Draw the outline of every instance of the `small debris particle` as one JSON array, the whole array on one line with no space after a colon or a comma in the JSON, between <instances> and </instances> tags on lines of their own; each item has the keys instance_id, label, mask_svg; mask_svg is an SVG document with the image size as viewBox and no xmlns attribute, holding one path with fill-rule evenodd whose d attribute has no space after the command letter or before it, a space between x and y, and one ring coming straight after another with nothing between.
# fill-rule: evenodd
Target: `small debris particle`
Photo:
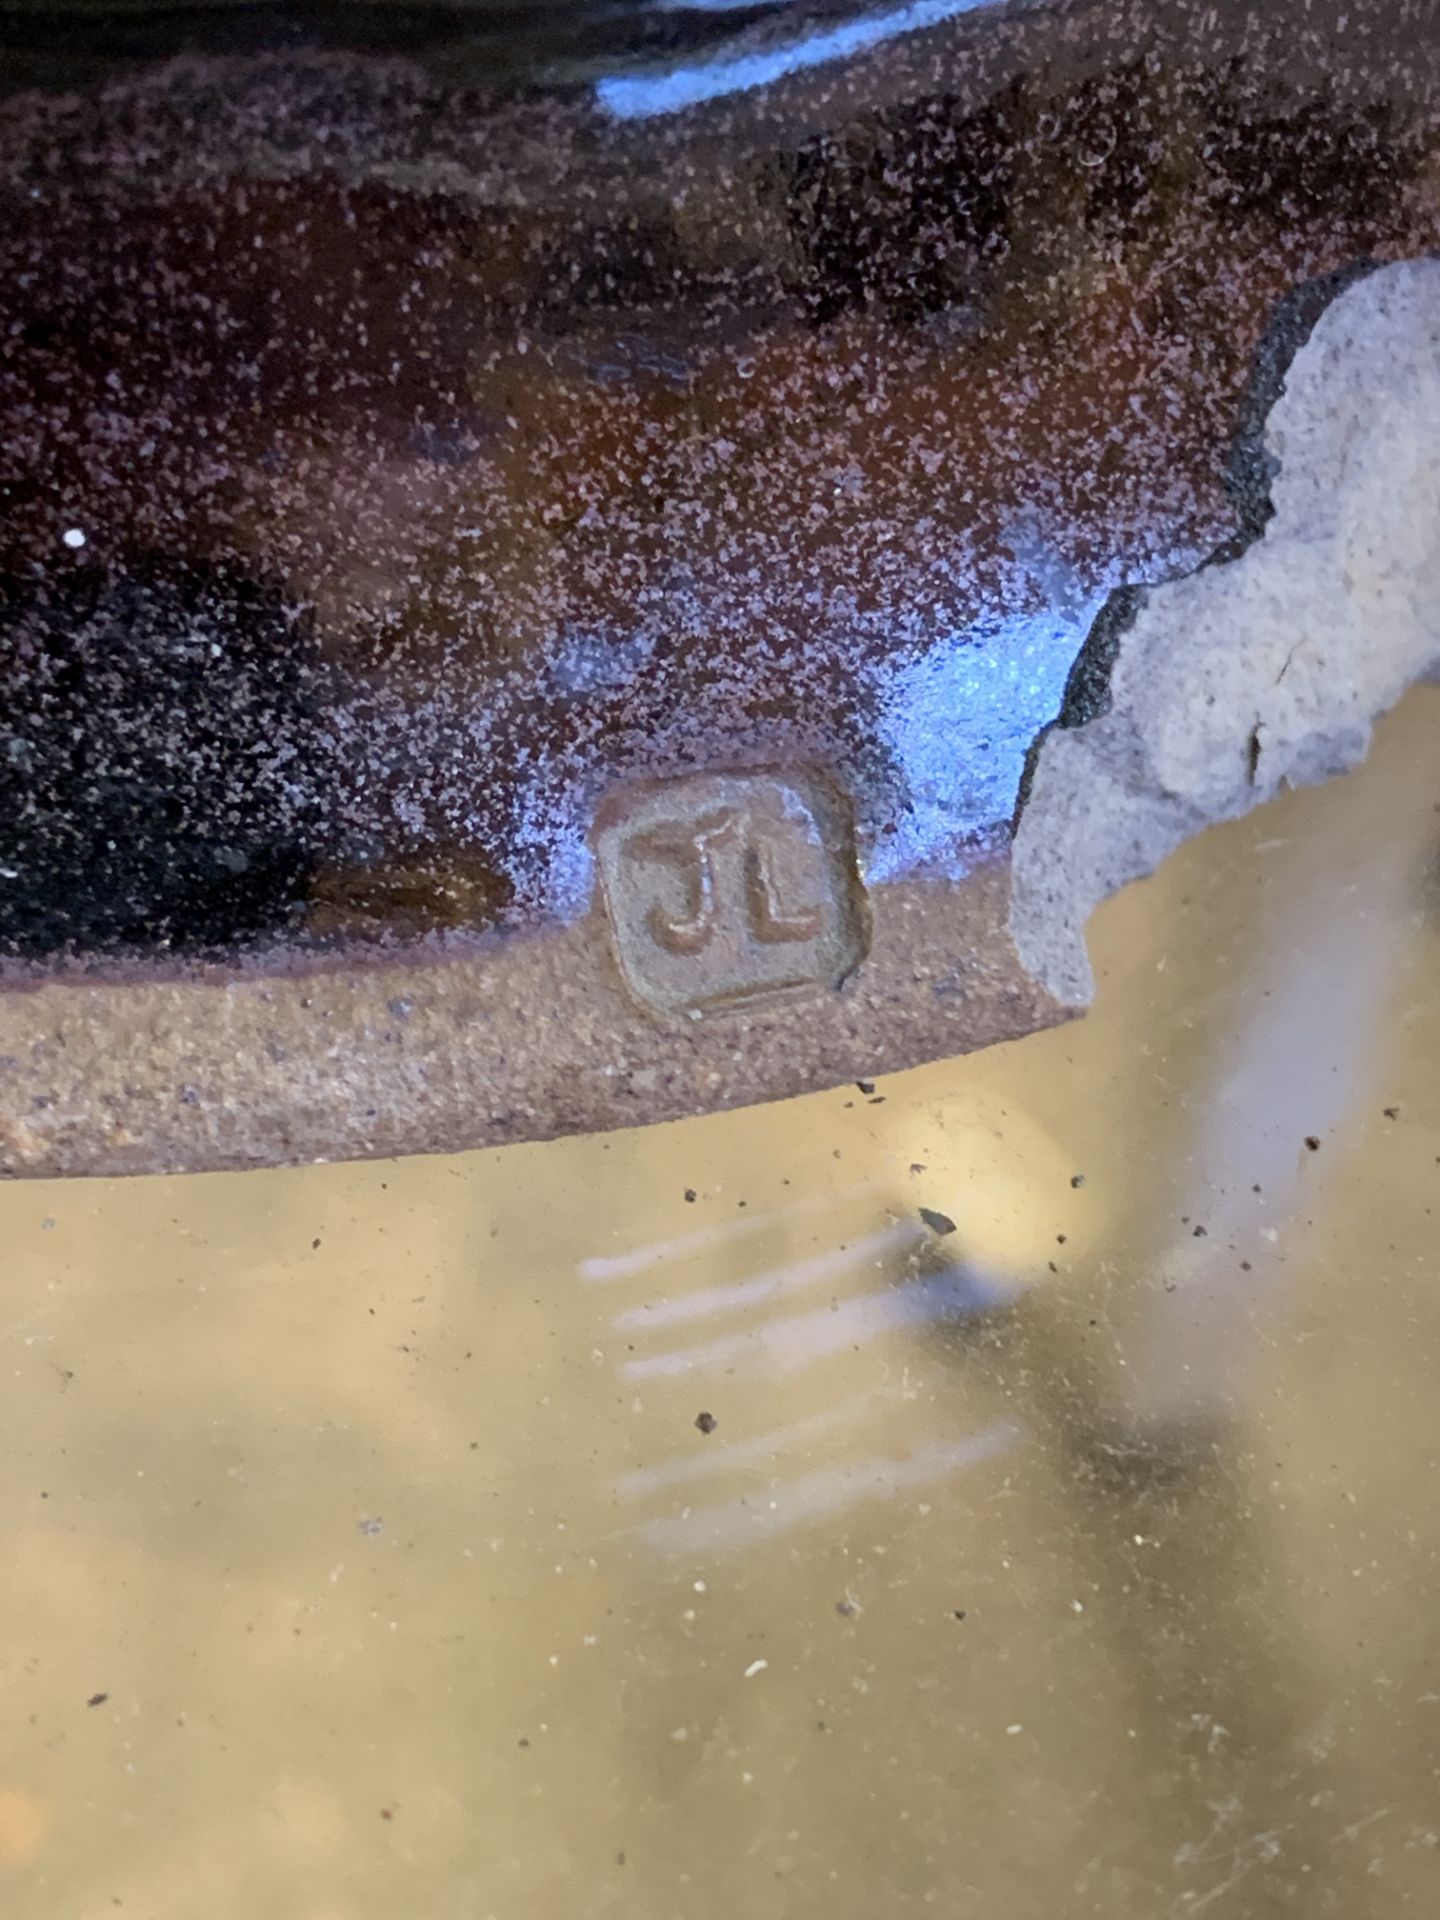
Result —
<instances>
[{"instance_id":1,"label":"small debris particle","mask_svg":"<svg viewBox=\"0 0 1440 1920\"><path fill-rule=\"evenodd\" d=\"M529 1747L531 1744L529 1737L521 1736L518 1741L518 1747L524 1749Z\"/></svg>"},{"instance_id":2,"label":"small debris particle","mask_svg":"<svg viewBox=\"0 0 1440 1920\"><path fill-rule=\"evenodd\" d=\"M101 1692L96 1693L89 1697L86 1704L91 1708L97 1707L105 1703L109 1697L108 1692Z\"/></svg>"},{"instance_id":3,"label":"small debris particle","mask_svg":"<svg viewBox=\"0 0 1440 1920\"><path fill-rule=\"evenodd\" d=\"M1063 1233L1057 1233L1056 1238L1057 1244L1063 1245L1066 1244L1068 1236Z\"/></svg>"},{"instance_id":4,"label":"small debris particle","mask_svg":"<svg viewBox=\"0 0 1440 1920\"><path fill-rule=\"evenodd\" d=\"M842 1617L852 1617L860 1611L856 1602L847 1596L835 1602L835 1612Z\"/></svg>"},{"instance_id":5,"label":"small debris particle","mask_svg":"<svg viewBox=\"0 0 1440 1920\"><path fill-rule=\"evenodd\" d=\"M312 1240L312 1250L317 1250L321 1247L322 1243L321 1239L317 1237Z\"/></svg>"},{"instance_id":6,"label":"small debris particle","mask_svg":"<svg viewBox=\"0 0 1440 1920\"><path fill-rule=\"evenodd\" d=\"M392 1810L387 1807L382 1807L379 1811L382 1820L389 1821L392 1819Z\"/></svg>"},{"instance_id":7,"label":"small debris particle","mask_svg":"<svg viewBox=\"0 0 1440 1920\"><path fill-rule=\"evenodd\" d=\"M869 1099L868 1104L875 1105L886 1103L886 1097L877 1095Z\"/></svg>"},{"instance_id":8,"label":"small debris particle","mask_svg":"<svg viewBox=\"0 0 1440 1920\"><path fill-rule=\"evenodd\" d=\"M1070 1183L1071 1188L1075 1190L1079 1190L1084 1188L1086 1184L1086 1176L1082 1173L1076 1173L1071 1176Z\"/></svg>"},{"instance_id":9,"label":"small debris particle","mask_svg":"<svg viewBox=\"0 0 1440 1920\"><path fill-rule=\"evenodd\" d=\"M1308 1150L1314 1152L1319 1150L1321 1143L1319 1136L1310 1135L1306 1137L1305 1144Z\"/></svg>"},{"instance_id":10,"label":"small debris particle","mask_svg":"<svg viewBox=\"0 0 1440 1920\"><path fill-rule=\"evenodd\" d=\"M855 1083L859 1092L863 1095L870 1096L875 1093L875 1082L861 1079Z\"/></svg>"},{"instance_id":11,"label":"small debris particle","mask_svg":"<svg viewBox=\"0 0 1440 1920\"><path fill-rule=\"evenodd\" d=\"M624 1850L619 1850L616 1855L616 1865L622 1867L626 1865L626 1854Z\"/></svg>"},{"instance_id":12,"label":"small debris particle","mask_svg":"<svg viewBox=\"0 0 1440 1920\"><path fill-rule=\"evenodd\" d=\"M749 1679L768 1669L768 1661L763 1658L757 1658L748 1665L744 1672L744 1678Z\"/></svg>"},{"instance_id":13,"label":"small debris particle","mask_svg":"<svg viewBox=\"0 0 1440 1920\"><path fill-rule=\"evenodd\" d=\"M1024 1731L1022 1723L1011 1723L1006 1728L1006 1734L1012 1736L1017 1735Z\"/></svg>"},{"instance_id":14,"label":"small debris particle","mask_svg":"<svg viewBox=\"0 0 1440 1920\"><path fill-rule=\"evenodd\" d=\"M1252 1263L1247 1260L1241 1260L1240 1265L1241 1271L1248 1272L1252 1271Z\"/></svg>"},{"instance_id":15,"label":"small debris particle","mask_svg":"<svg viewBox=\"0 0 1440 1920\"><path fill-rule=\"evenodd\" d=\"M1207 1237L1207 1230L1205 1226L1197 1224L1193 1230L1193 1237L1199 1238L1202 1237Z\"/></svg>"},{"instance_id":16,"label":"small debris particle","mask_svg":"<svg viewBox=\"0 0 1440 1920\"><path fill-rule=\"evenodd\" d=\"M1399 1114L1399 1110L1398 1106L1389 1106L1383 1109L1384 1117L1390 1120L1398 1120Z\"/></svg>"},{"instance_id":17,"label":"small debris particle","mask_svg":"<svg viewBox=\"0 0 1440 1920\"><path fill-rule=\"evenodd\" d=\"M957 1621L963 1622L967 1617L967 1610L963 1609L953 1609L953 1618Z\"/></svg>"},{"instance_id":18,"label":"small debris particle","mask_svg":"<svg viewBox=\"0 0 1440 1920\"><path fill-rule=\"evenodd\" d=\"M684 1191L684 1198L685 1202L693 1204L697 1199L697 1194L695 1189L687 1187Z\"/></svg>"},{"instance_id":19,"label":"small debris particle","mask_svg":"<svg viewBox=\"0 0 1440 1920\"><path fill-rule=\"evenodd\" d=\"M383 1531L383 1519L378 1516L362 1516L357 1523L359 1531L367 1537L378 1537Z\"/></svg>"},{"instance_id":20,"label":"small debris particle","mask_svg":"<svg viewBox=\"0 0 1440 1920\"><path fill-rule=\"evenodd\" d=\"M47 1231L53 1230L56 1225L55 1217L47 1216L41 1220L41 1226L42 1230Z\"/></svg>"},{"instance_id":21,"label":"small debris particle","mask_svg":"<svg viewBox=\"0 0 1440 1920\"><path fill-rule=\"evenodd\" d=\"M909 1167L909 1172L913 1175L917 1175L924 1174L927 1170L925 1163L911 1163Z\"/></svg>"},{"instance_id":22,"label":"small debris particle","mask_svg":"<svg viewBox=\"0 0 1440 1920\"><path fill-rule=\"evenodd\" d=\"M696 1417L693 1425L703 1434L708 1435L716 1429L718 1422L715 1416L707 1410L702 1410Z\"/></svg>"},{"instance_id":23,"label":"small debris particle","mask_svg":"<svg viewBox=\"0 0 1440 1920\"><path fill-rule=\"evenodd\" d=\"M62 537L63 545L72 550L78 550L84 547L88 541L83 529L72 527L63 532Z\"/></svg>"},{"instance_id":24,"label":"small debris particle","mask_svg":"<svg viewBox=\"0 0 1440 1920\"><path fill-rule=\"evenodd\" d=\"M947 1214L923 1206L918 1209L920 1218L931 1231L940 1236L948 1235L956 1231L956 1223Z\"/></svg>"}]
</instances>

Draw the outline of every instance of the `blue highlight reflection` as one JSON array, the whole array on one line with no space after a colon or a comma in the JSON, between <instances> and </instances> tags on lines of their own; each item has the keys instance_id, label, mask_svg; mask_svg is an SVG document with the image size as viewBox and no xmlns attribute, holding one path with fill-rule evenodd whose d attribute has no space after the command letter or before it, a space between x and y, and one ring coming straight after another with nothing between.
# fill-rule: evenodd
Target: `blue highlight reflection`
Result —
<instances>
[{"instance_id":1,"label":"blue highlight reflection","mask_svg":"<svg viewBox=\"0 0 1440 1920\"><path fill-rule=\"evenodd\" d=\"M1011 816L1025 760L1036 733L1058 713L1070 669L1109 593L1105 588L1086 598L1066 595L1064 603L1024 615L997 616L931 646L907 668L887 668L888 682L879 700L878 730L902 777L907 805L894 816L895 831L878 835L867 863L867 880L880 882L952 855L959 842Z\"/></svg>"},{"instance_id":2,"label":"blue highlight reflection","mask_svg":"<svg viewBox=\"0 0 1440 1920\"><path fill-rule=\"evenodd\" d=\"M671 114L712 99L753 89L815 67L862 53L894 37L936 25L992 4L994 0L911 0L911 4L874 16L853 20L788 44L728 59L720 59L666 72L612 77L597 83L597 104L615 119L637 119Z\"/></svg>"}]
</instances>

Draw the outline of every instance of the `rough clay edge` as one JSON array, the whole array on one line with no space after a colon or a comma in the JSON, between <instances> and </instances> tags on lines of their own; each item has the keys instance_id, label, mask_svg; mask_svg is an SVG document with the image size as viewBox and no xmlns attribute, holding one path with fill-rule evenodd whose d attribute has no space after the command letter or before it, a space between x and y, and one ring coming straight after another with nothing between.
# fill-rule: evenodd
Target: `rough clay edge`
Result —
<instances>
[{"instance_id":1,"label":"rough clay edge","mask_svg":"<svg viewBox=\"0 0 1440 1920\"><path fill-rule=\"evenodd\" d=\"M1121 587L1102 611L1074 668L1059 720L1038 739L1027 769L1015 834L1011 928L1025 970L1065 1005L1087 1005L1095 991L1083 931L1094 907L1208 825L1241 815L1285 789L1346 772L1365 756L1373 723L1411 684L1440 673L1440 260L1424 259L1376 269L1368 262L1299 290L1281 311L1257 363L1232 469L1241 530L1195 574L1157 588Z\"/></svg>"}]
</instances>

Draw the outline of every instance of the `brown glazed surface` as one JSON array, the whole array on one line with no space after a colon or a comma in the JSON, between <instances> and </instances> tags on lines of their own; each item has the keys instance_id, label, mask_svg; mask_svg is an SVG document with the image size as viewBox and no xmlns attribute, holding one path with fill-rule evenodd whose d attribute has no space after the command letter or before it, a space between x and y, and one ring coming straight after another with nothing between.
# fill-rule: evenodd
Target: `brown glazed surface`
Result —
<instances>
[{"instance_id":1,"label":"brown glazed surface","mask_svg":"<svg viewBox=\"0 0 1440 1920\"><path fill-rule=\"evenodd\" d=\"M596 38L537 19L529 35L397 11L385 46L346 8L313 9L287 51L157 27L116 49L55 9L17 12L0 115L0 696L0 1137L12 1172L214 1167L507 1141L772 1097L1013 1037L1064 1013L1019 970L1007 932L1007 839L1028 748L1042 726L1104 700L1103 647L1070 671L1116 590L1176 577L1264 526L1266 476L1252 436L1289 351L1350 272L1435 249L1440 212L1436 8L1369 1L1294 18L1258 4L753 11L663 30L638 13ZM608 869L605 835L681 851ZM654 927L687 925L656 985ZM726 850L703 853L722 801Z\"/></svg>"}]
</instances>

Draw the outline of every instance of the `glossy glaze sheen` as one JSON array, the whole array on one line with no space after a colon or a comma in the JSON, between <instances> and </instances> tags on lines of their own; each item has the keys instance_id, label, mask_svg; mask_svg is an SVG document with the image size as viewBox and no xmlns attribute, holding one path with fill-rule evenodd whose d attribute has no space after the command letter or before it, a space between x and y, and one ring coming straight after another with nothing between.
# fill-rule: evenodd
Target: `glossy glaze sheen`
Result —
<instances>
[{"instance_id":1,"label":"glossy glaze sheen","mask_svg":"<svg viewBox=\"0 0 1440 1920\"><path fill-rule=\"evenodd\" d=\"M226 1165L512 1140L771 1097L1016 1036L1064 1013L1017 965L1008 930L1008 827L1036 732L1106 700L1107 635L1136 584L1182 575L1264 527L1269 478L1256 435L1286 363L1326 299L1369 265L1436 246L1437 33L1429 0L1309 11L1252 6L821 9L609 17L582 46L546 26L397 14L388 53L358 11L298 17L285 46L271 14L210 10L79 35L71 18L7 15L18 52L0 112L0 431L5 445L0 939L13 992L0 995L0 1166L29 1173ZM595 820L661 780L818 778L842 796L826 858L871 933L862 961L811 970L811 991L781 1005L741 993L726 1017L665 1025L637 993L594 871Z\"/></svg>"},{"instance_id":2,"label":"glossy glaze sheen","mask_svg":"<svg viewBox=\"0 0 1440 1920\"><path fill-rule=\"evenodd\" d=\"M591 897L590 818L603 792L633 777L817 760L852 792L866 881L965 864L965 845L1009 819L1027 746L1055 713L1083 638L1112 588L1182 574L1242 526L1241 403L1275 305L1297 282L1434 243L1434 21L1426 7L1365 5L1298 26L1267 8L955 8L931 3L847 18L790 9L709 22L704 48L656 49L654 22L566 67L545 15L533 22L525 89L482 33L468 64L424 16L397 16L401 58L334 50L122 65L107 82L14 94L6 105L1 416L11 469L5 519L10 894L2 934L15 954L409 933L572 917Z\"/></svg>"}]
</instances>

